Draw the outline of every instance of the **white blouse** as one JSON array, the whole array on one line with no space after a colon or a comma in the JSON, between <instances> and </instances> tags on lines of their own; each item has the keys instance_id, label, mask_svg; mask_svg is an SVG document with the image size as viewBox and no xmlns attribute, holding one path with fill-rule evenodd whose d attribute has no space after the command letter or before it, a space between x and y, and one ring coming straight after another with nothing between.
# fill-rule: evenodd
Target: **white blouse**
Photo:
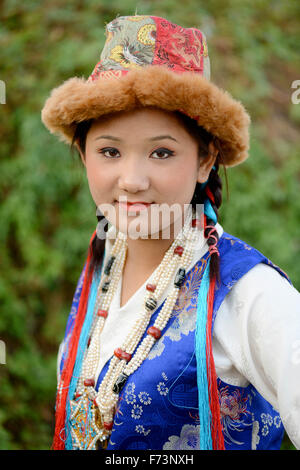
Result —
<instances>
[{"instance_id":1,"label":"white blouse","mask_svg":"<svg viewBox=\"0 0 300 470\"><path fill-rule=\"evenodd\" d=\"M215 320L212 345L217 376L223 381L232 385L246 387L250 382L266 400L279 412L287 434L297 449L300 449L300 293L282 276L273 268L263 263L259 263L238 280L222 302ZM127 302L120 309L121 279L111 304L101 337L100 354L101 358L98 367L98 375L115 350L120 346L133 326L142 308L146 284L151 282L154 272ZM208 251L207 241L204 237L198 247L187 271ZM108 236L105 243L105 266L113 241ZM171 288L170 284L158 300L158 307L163 302ZM220 237L223 232L222 226L217 223L216 228Z\"/></svg>"}]
</instances>

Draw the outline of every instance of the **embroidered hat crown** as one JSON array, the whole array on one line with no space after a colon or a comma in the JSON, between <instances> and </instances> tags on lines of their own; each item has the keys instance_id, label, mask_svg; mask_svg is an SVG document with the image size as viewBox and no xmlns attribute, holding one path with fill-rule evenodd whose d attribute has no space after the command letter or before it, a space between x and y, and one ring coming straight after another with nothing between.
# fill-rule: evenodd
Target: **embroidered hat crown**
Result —
<instances>
[{"instance_id":1,"label":"embroidered hat crown","mask_svg":"<svg viewBox=\"0 0 300 470\"><path fill-rule=\"evenodd\" d=\"M118 17L106 25L106 41L99 61L94 68L89 80L100 78L110 77L112 71L115 75L142 67L152 65L162 65L177 73L189 71L198 73L210 80L210 64L205 36L201 31L195 28L184 28L165 19L159 17L141 16Z\"/></svg>"}]
</instances>

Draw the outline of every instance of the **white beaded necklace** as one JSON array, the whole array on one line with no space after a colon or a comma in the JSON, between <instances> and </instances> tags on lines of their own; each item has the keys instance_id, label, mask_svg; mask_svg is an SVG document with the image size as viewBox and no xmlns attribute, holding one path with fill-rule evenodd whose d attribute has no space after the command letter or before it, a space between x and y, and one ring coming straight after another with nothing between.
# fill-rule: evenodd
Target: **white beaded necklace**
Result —
<instances>
[{"instance_id":1,"label":"white beaded necklace","mask_svg":"<svg viewBox=\"0 0 300 470\"><path fill-rule=\"evenodd\" d=\"M72 437L79 449L96 449L98 442L102 443L102 448L106 446L113 427L113 420L120 392L125 384L127 379L145 360L155 342L159 338L173 311L187 268L191 263L199 236L198 225L199 220L195 218L195 214L191 206L189 206L184 225L163 258L155 273L152 283L146 285L144 308L132 329L121 346L115 350L107 371L99 387L98 393L95 389L96 381L96 373L99 361L101 333L114 295L121 277L127 254L127 237L122 232L118 232L115 242L112 248L98 288L94 311L94 321L91 330L90 342L84 360L74 400L71 401L72 412L70 417L70 421L75 420L81 411L90 409L92 433L88 434L90 442L86 442L87 433L80 434L79 427L71 427ZM173 287L158 315L153 326L147 329L147 335L139 345L149 323L151 317L157 306L158 300L173 278Z\"/></svg>"}]
</instances>

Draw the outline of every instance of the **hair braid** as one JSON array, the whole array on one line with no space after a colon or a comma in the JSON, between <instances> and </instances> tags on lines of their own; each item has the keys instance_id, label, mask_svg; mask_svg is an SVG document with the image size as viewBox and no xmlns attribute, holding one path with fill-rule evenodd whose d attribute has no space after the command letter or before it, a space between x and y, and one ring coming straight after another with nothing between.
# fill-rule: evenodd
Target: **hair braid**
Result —
<instances>
[{"instance_id":1,"label":"hair braid","mask_svg":"<svg viewBox=\"0 0 300 470\"><path fill-rule=\"evenodd\" d=\"M222 180L218 174L219 166L219 160L223 157L218 155L214 164L214 168L211 171L208 180L204 189L202 189L201 184L197 183L191 204L195 207L196 204L203 204L207 198L218 220L218 210L222 202ZM220 264L219 254L216 245L219 239L219 237L214 220L205 214L204 221L204 235L207 239L207 243L209 247L211 261L210 264L210 280L216 277L217 282L220 282L220 274L219 270Z\"/></svg>"},{"instance_id":2,"label":"hair braid","mask_svg":"<svg viewBox=\"0 0 300 470\"><path fill-rule=\"evenodd\" d=\"M218 218L218 210L222 203L222 181L218 173L219 167L219 163L218 159L217 159L214 164L215 169L213 168L210 173L207 185L209 188L214 197L214 199L209 201L211 204L216 214L217 220Z\"/></svg>"},{"instance_id":3,"label":"hair braid","mask_svg":"<svg viewBox=\"0 0 300 470\"><path fill-rule=\"evenodd\" d=\"M104 260L105 242L106 238L102 239L103 238L98 238L97 234L97 230L91 244L92 255L91 262L89 268L90 270L94 270L95 271L101 267ZM107 222L104 227L104 231L107 232L108 228L108 222L104 215L103 214L99 214L98 216L97 214L98 224L102 222L103 218Z\"/></svg>"}]
</instances>

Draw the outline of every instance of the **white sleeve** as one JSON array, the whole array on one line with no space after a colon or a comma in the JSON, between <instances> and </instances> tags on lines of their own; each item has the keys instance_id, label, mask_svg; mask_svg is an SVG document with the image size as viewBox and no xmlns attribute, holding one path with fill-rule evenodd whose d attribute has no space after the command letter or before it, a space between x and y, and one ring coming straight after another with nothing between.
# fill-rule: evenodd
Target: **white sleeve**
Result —
<instances>
[{"instance_id":1,"label":"white sleeve","mask_svg":"<svg viewBox=\"0 0 300 470\"><path fill-rule=\"evenodd\" d=\"M300 293L282 276L273 268L263 263L259 263L241 278L226 296L219 309L215 322L214 337L217 360L222 368L222 361L231 363L231 370L236 370L236 375L243 377L252 384L265 399L279 412L286 431L296 448L300 450Z\"/></svg>"}]
</instances>

